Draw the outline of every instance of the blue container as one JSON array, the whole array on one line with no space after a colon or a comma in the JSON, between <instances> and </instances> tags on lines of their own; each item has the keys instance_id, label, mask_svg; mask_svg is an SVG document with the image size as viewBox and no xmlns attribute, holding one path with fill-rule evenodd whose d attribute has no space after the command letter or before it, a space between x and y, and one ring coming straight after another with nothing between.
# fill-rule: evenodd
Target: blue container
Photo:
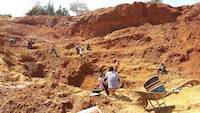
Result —
<instances>
[{"instance_id":1,"label":"blue container","mask_svg":"<svg viewBox=\"0 0 200 113\"><path fill-rule=\"evenodd\" d=\"M162 85L158 87L151 91L152 92L165 92L166 91L164 85Z\"/></svg>"},{"instance_id":2,"label":"blue container","mask_svg":"<svg viewBox=\"0 0 200 113\"><path fill-rule=\"evenodd\" d=\"M166 91L164 85L159 81L159 77L157 76L155 76L151 78L144 84L144 86L147 91L154 92L165 92Z\"/></svg>"}]
</instances>

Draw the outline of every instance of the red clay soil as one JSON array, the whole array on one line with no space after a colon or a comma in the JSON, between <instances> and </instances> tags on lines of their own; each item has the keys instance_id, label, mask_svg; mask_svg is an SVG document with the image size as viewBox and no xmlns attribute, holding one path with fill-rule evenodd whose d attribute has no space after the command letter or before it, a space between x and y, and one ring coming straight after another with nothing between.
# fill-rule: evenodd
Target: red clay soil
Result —
<instances>
[{"instance_id":1,"label":"red clay soil","mask_svg":"<svg viewBox=\"0 0 200 113\"><path fill-rule=\"evenodd\" d=\"M132 4L124 4L113 7L100 9L77 16L72 17L56 16L29 16L16 18L0 17L0 73L7 73L11 76L15 75L19 78L23 78L27 74L34 78L32 82L35 85L22 89L10 87L7 82L3 82L3 74L1 75L0 92L0 112L10 113L27 112L31 113L36 112L42 112L40 113L50 112L63 113L68 111L74 113L93 104L99 104L102 109L108 113L119 110L128 105L121 103L118 106L117 99L116 104L110 103L109 99L99 97L96 99L87 98L86 94L88 89L90 90L97 85L98 69L100 65L105 65L105 70L107 71L108 66L114 65L112 61L116 59L120 61L119 72L125 92L143 88L143 83L151 76L155 74L159 64L164 62L169 73L165 76L169 85L176 81L193 78L200 79L200 28L200 4L191 5L191 6L172 7L167 5L150 3L151 4L137 3ZM81 64L79 55L76 55L75 44L85 47L86 43L90 43L93 51L87 51L84 47L83 63ZM25 48L26 42L31 39L35 40L34 49L29 49ZM56 44L56 50L59 56L58 58L53 54L49 54L52 44ZM18 41L10 48L9 39L16 38ZM19 79L25 85L28 81ZM58 92L66 92L66 94L58 94ZM39 82L44 82L42 86ZM64 103L60 100L66 100ZM75 89L78 87L83 89Z\"/></svg>"},{"instance_id":2,"label":"red clay soil","mask_svg":"<svg viewBox=\"0 0 200 113\"><path fill-rule=\"evenodd\" d=\"M0 95L2 98L0 102L1 104L0 108L0 112L5 113L20 113L18 112L25 113L45 113L50 112L65 113L70 111L75 113L76 112L88 107L92 104L89 100L91 99L87 98L78 97L71 92L67 92L63 90L62 91L58 85L56 88L51 88L51 83L47 84L41 85L34 85L21 90L15 89L1 89L1 93ZM89 103L84 103L88 101Z\"/></svg>"},{"instance_id":3,"label":"red clay soil","mask_svg":"<svg viewBox=\"0 0 200 113\"><path fill-rule=\"evenodd\" d=\"M150 4L138 3L134 3L132 4L126 4L118 5L117 7L113 7L105 9L101 9L84 14L79 16L71 17L46 17L42 16L36 17L32 17L20 18L15 21L17 23L33 25L44 25L61 29L61 31L62 32L67 35L71 35L92 36L102 36L113 31L124 28L132 26L138 26L142 25L146 23L150 23L155 25L158 24L162 24L176 21L176 17L180 15L180 11L177 9L166 5L160 4ZM64 28L66 30L62 31Z\"/></svg>"}]
</instances>

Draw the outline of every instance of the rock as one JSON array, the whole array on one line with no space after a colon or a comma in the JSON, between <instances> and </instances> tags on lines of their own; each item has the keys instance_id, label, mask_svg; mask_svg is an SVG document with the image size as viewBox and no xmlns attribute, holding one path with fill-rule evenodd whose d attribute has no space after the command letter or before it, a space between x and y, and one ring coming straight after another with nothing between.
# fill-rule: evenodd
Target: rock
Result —
<instances>
[{"instance_id":1,"label":"rock","mask_svg":"<svg viewBox=\"0 0 200 113\"><path fill-rule=\"evenodd\" d=\"M44 73L45 66L41 63L30 62L26 62L24 65L25 68L28 75L32 77L41 77L41 78L45 77L45 71Z\"/></svg>"}]
</instances>

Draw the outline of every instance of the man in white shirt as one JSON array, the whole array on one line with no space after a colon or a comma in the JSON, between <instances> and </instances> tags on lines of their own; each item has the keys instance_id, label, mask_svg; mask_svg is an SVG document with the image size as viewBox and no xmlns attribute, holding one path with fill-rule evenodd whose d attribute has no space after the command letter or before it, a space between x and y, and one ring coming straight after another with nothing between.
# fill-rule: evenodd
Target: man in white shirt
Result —
<instances>
[{"instance_id":1,"label":"man in white shirt","mask_svg":"<svg viewBox=\"0 0 200 113\"><path fill-rule=\"evenodd\" d=\"M109 93L112 95L114 95L115 91L119 86L119 76L117 72L116 72L112 66L110 68L109 66L109 71L106 73L105 78L107 80Z\"/></svg>"}]
</instances>

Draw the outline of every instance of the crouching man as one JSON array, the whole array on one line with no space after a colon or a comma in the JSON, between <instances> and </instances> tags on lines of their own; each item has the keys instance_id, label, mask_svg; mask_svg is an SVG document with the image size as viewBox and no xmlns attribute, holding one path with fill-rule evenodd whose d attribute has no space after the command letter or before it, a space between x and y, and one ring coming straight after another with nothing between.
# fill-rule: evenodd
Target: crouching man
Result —
<instances>
[{"instance_id":1,"label":"crouching man","mask_svg":"<svg viewBox=\"0 0 200 113\"><path fill-rule=\"evenodd\" d=\"M110 95L115 95L115 91L119 88L119 76L117 72L116 72L112 66L110 66L109 69L110 70L106 73L105 78L108 84L108 90Z\"/></svg>"}]
</instances>

